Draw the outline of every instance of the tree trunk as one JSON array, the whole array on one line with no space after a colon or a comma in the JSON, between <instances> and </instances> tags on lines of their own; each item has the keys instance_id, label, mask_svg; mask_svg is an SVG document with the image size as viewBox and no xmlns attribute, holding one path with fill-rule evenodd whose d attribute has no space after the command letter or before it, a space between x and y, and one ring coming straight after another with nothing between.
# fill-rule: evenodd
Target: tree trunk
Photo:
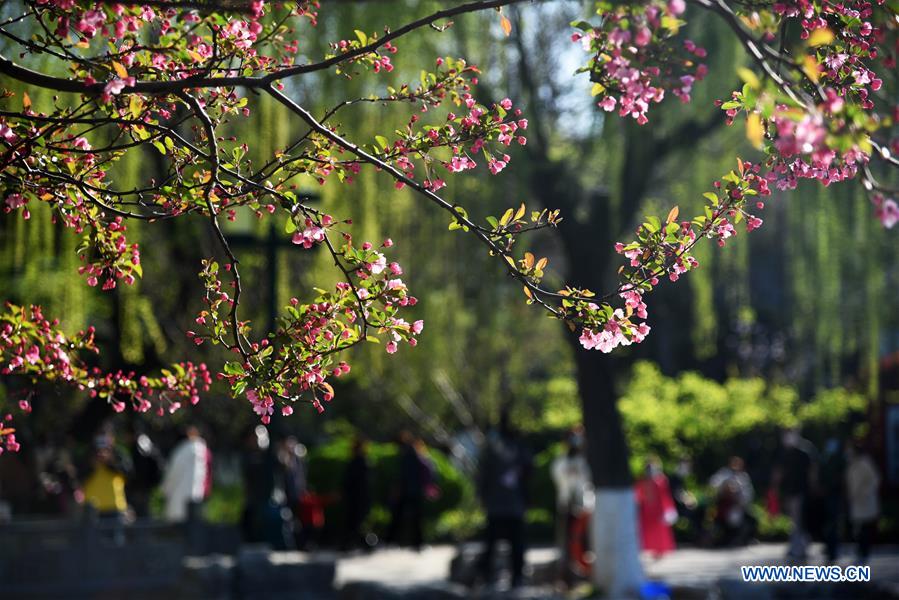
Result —
<instances>
[{"instance_id":1,"label":"tree trunk","mask_svg":"<svg viewBox=\"0 0 899 600\"><path fill-rule=\"evenodd\" d=\"M577 377L582 406L585 431L587 456L595 484L596 502L593 518L592 538L595 557L593 565L593 580L608 598L637 598L643 579L642 567L640 563L635 501L629 462L629 452L616 402L615 385L619 362L611 356L582 349L572 335L575 351Z\"/></svg>"}]
</instances>

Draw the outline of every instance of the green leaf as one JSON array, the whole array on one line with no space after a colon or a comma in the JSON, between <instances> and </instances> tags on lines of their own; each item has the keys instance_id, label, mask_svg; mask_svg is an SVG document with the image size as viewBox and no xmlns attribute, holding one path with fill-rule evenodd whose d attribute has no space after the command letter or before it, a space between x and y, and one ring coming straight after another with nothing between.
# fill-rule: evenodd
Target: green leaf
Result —
<instances>
[{"instance_id":1,"label":"green leaf","mask_svg":"<svg viewBox=\"0 0 899 600\"><path fill-rule=\"evenodd\" d=\"M668 30L673 34L676 34L679 30L686 22L676 18L668 15L664 15L661 20L662 27Z\"/></svg>"},{"instance_id":2,"label":"green leaf","mask_svg":"<svg viewBox=\"0 0 899 600\"><path fill-rule=\"evenodd\" d=\"M738 76L746 83L750 85L753 89L761 89L761 82L755 73L751 70L745 67L738 67L737 72Z\"/></svg>"},{"instance_id":3,"label":"green leaf","mask_svg":"<svg viewBox=\"0 0 899 600\"><path fill-rule=\"evenodd\" d=\"M375 138L376 142L380 145L383 150L386 150L388 147L388 141L386 137L380 135L376 135Z\"/></svg>"},{"instance_id":4,"label":"green leaf","mask_svg":"<svg viewBox=\"0 0 899 600\"><path fill-rule=\"evenodd\" d=\"M226 362L223 369L226 375L241 375L245 373L243 366L239 362L233 361L229 361L231 362Z\"/></svg>"}]
</instances>

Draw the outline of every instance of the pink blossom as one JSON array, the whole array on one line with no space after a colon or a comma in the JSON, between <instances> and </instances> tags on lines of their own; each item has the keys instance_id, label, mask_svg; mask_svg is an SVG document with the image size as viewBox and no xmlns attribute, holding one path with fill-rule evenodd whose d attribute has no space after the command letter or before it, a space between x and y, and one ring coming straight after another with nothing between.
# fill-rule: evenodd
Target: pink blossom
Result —
<instances>
[{"instance_id":1,"label":"pink blossom","mask_svg":"<svg viewBox=\"0 0 899 600\"><path fill-rule=\"evenodd\" d=\"M25 357L26 360L29 364L34 365L40 361L40 352L38 346L34 345L26 352Z\"/></svg>"},{"instance_id":2,"label":"pink blossom","mask_svg":"<svg viewBox=\"0 0 899 600\"><path fill-rule=\"evenodd\" d=\"M686 8L685 0L669 0L667 7L670 13L675 16L683 14L685 12Z\"/></svg>"},{"instance_id":3,"label":"pink blossom","mask_svg":"<svg viewBox=\"0 0 899 600\"><path fill-rule=\"evenodd\" d=\"M375 261L366 265L366 266L371 273L376 275L382 272L387 268L387 264L385 256L379 253L376 253L376 257L377 257Z\"/></svg>"},{"instance_id":4,"label":"pink blossom","mask_svg":"<svg viewBox=\"0 0 899 600\"><path fill-rule=\"evenodd\" d=\"M634 42L637 46L642 47L648 45L652 38L652 34L648 27L645 26L638 29L637 33L634 39Z\"/></svg>"},{"instance_id":5,"label":"pink blossom","mask_svg":"<svg viewBox=\"0 0 899 600\"><path fill-rule=\"evenodd\" d=\"M108 82L104 88L104 94L111 96L120 94L125 87L134 86L135 84L135 77L128 77L124 79L114 79Z\"/></svg>"},{"instance_id":6,"label":"pink blossom","mask_svg":"<svg viewBox=\"0 0 899 600\"><path fill-rule=\"evenodd\" d=\"M325 230L317 225L312 224L310 221L307 227L301 232L299 231L294 234L292 238L292 243L302 246L307 249L324 240L325 236Z\"/></svg>"},{"instance_id":7,"label":"pink blossom","mask_svg":"<svg viewBox=\"0 0 899 600\"><path fill-rule=\"evenodd\" d=\"M6 212L10 212L27 204L27 200L22 194L18 193L13 193L6 197L5 201L6 207Z\"/></svg>"},{"instance_id":8,"label":"pink blossom","mask_svg":"<svg viewBox=\"0 0 899 600\"><path fill-rule=\"evenodd\" d=\"M492 158L488 164L488 168L492 174L496 175L497 174L504 169L508 165L505 161Z\"/></svg>"},{"instance_id":9,"label":"pink blossom","mask_svg":"<svg viewBox=\"0 0 899 600\"><path fill-rule=\"evenodd\" d=\"M18 138L11 128L4 123L0 123L0 139L1 139L11 144L16 142Z\"/></svg>"},{"instance_id":10,"label":"pink blossom","mask_svg":"<svg viewBox=\"0 0 899 600\"><path fill-rule=\"evenodd\" d=\"M876 207L875 214L885 228L890 229L894 227L899 221L899 205L894 199L884 198L882 195L878 194L873 197L873 201Z\"/></svg>"}]
</instances>

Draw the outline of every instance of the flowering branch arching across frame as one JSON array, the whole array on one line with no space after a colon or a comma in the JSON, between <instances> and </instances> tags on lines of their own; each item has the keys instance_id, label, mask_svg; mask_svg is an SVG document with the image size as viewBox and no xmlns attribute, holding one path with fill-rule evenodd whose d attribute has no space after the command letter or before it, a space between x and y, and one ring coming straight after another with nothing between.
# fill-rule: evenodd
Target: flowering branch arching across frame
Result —
<instances>
[{"instance_id":1,"label":"flowering branch arching across frame","mask_svg":"<svg viewBox=\"0 0 899 600\"><path fill-rule=\"evenodd\" d=\"M266 422L277 408L288 415L298 401L320 409L334 397L328 380L350 370L337 355L365 340L382 337L390 354L403 342L415 346L424 323L402 317L417 301L401 279L403 268L387 258L393 241L357 243L345 229L347 221L310 206L294 189L298 177L348 182L364 168L374 168L450 215L450 227L475 237L522 287L526 299L577 330L582 348L606 351L643 340L650 332L644 296L665 278L675 281L699 264L691 252L703 238L725 245L742 222L750 232L763 224L759 214L771 189L794 189L801 178L829 183L860 179L885 227L899 222L895 178L899 108L894 107L897 16L891 4L854 0L838 5L802 0L744 5L723 0L692 0L690 6L718 17L741 42L753 67L738 71L745 84L719 102L725 121L745 120L747 139L766 154L759 160L735 160L735 168L711 185L702 214L682 218L677 207L641 222L634 239L615 245L625 260L617 287L602 294L574 284L551 290L543 283L548 260L516 246L525 233L560 224L560 211L514 206L481 224L439 194L448 177L484 165L496 176L509 164L511 147L525 144L528 122L508 98L482 106L472 96L480 71L462 58L438 57L417 83L389 84L384 95L344 100L319 118L291 95L290 81L308 75L387 77L395 69L390 59L407 34L445 29L461 14L500 11L500 27L508 35L512 24L500 10L521 0L474 1L446 8L377 35L356 30L354 38L334 41L328 54L312 62L299 59L302 34L314 28L321 8L315 0L280 3L230 2L40 0L4 3L0 31L8 56L0 54L0 71L5 77L0 116L3 210L28 218L31 203L50 204L58 222L84 239L79 250L86 284L108 290L142 276L140 250L127 240L127 221L153 222L195 215L207 220L225 261L209 257L201 267L206 307L196 318L195 344L218 344L234 356L217 375ZM687 6L684 0L596 3L596 16L573 24L572 40L584 47L592 94L602 110L649 124L652 105L672 96L689 103L693 86L705 77L705 50L683 36ZM63 382L107 399L115 409L174 411L185 401L196 402L211 378L205 366L182 362L154 377L87 369L78 354L95 350L90 329L69 338L36 307L8 306L0 316L0 373ZM238 209L287 220L293 243L305 249L322 246L330 255L341 282L305 300L293 299L273 331L255 334L240 314L242 287L240 263L220 225ZM249 114L255 93L272 97L309 129L259 167L250 162L245 144L221 136L222 125ZM334 121L337 114L362 103L413 106L409 119L393 134L360 141ZM143 188L118 189L108 175L122 155L150 147L166 160L167 172ZM13 426L0 428L0 447L17 449ZM61 96L33 104L27 89L50 89Z\"/></svg>"}]
</instances>

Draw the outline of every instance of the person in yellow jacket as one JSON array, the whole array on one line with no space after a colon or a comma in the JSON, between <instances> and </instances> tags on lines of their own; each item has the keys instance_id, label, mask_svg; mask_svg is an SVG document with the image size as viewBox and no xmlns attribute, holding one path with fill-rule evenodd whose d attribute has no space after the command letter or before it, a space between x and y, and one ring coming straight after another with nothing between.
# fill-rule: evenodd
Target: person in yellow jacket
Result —
<instances>
[{"instance_id":1,"label":"person in yellow jacket","mask_svg":"<svg viewBox=\"0 0 899 600\"><path fill-rule=\"evenodd\" d=\"M126 513L128 507L125 494L126 470L116 459L111 439L103 438L97 440L97 447L94 457L92 470L84 482L83 491L85 503L92 505L100 515L114 515Z\"/></svg>"}]
</instances>

